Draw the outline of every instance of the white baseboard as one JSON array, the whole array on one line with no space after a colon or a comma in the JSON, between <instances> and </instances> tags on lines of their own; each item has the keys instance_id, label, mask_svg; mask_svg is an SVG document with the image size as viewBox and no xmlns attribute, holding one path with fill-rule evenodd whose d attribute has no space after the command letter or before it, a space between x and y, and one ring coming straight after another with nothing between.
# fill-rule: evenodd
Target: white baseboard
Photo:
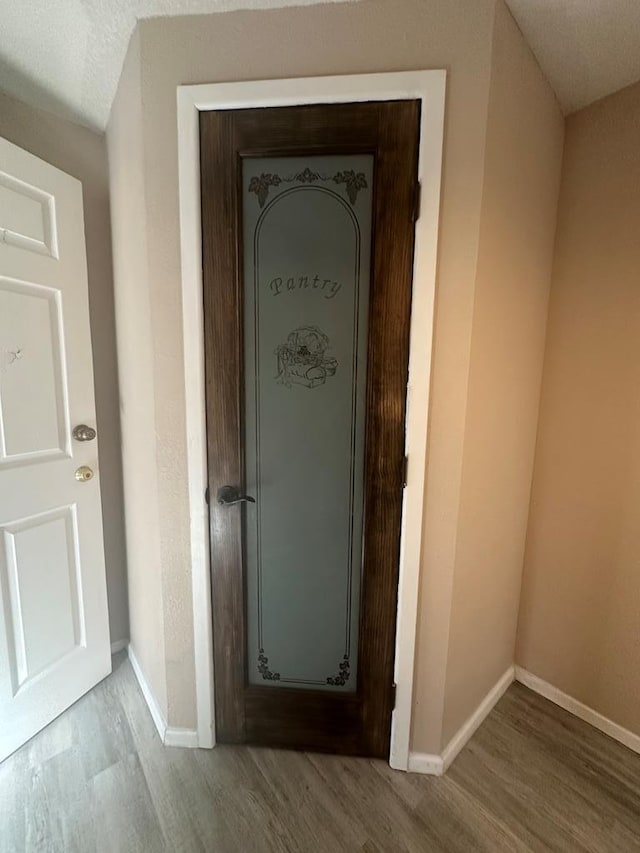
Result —
<instances>
[{"instance_id":1,"label":"white baseboard","mask_svg":"<svg viewBox=\"0 0 640 853\"><path fill-rule=\"evenodd\" d=\"M198 735L197 730L167 726L165 733L164 744L171 747L192 748L199 748Z\"/></svg>"},{"instance_id":2,"label":"white baseboard","mask_svg":"<svg viewBox=\"0 0 640 853\"><path fill-rule=\"evenodd\" d=\"M409 772L438 776L443 775L513 682L515 677L515 668L511 665L485 697L477 708L449 742L440 755L420 753L410 753L408 767Z\"/></svg>"},{"instance_id":3,"label":"white baseboard","mask_svg":"<svg viewBox=\"0 0 640 853\"><path fill-rule=\"evenodd\" d=\"M441 756L436 754L428 754L424 753L410 752L408 763L408 772L411 772L425 775L442 776L444 772L443 761Z\"/></svg>"},{"instance_id":4,"label":"white baseboard","mask_svg":"<svg viewBox=\"0 0 640 853\"><path fill-rule=\"evenodd\" d=\"M442 753L443 767L445 773L460 752L487 717L515 679L515 666L510 666L499 680L484 698L478 707L449 742Z\"/></svg>"},{"instance_id":5,"label":"white baseboard","mask_svg":"<svg viewBox=\"0 0 640 853\"><path fill-rule=\"evenodd\" d=\"M133 670L148 708L161 740L164 744L167 724L155 698L145 678L136 656L130 644L128 646L128 656Z\"/></svg>"},{"instance_id":6,"label":"white baseboard","mask_svg":"<svg viewBox=\"0 0 640 853\"><path fill-rule=\"evenodd\" d=\"M127 648L129 642L126 638L118 641L111 643L111 654L113 655Z\"/></svg>"},{"instance_id":7,"label":"white baseboard","mask_svg":"<svg viewBox=\"0 0 640 853\"><path fill-rule=\"evenodd\" d=\"M197 748L199 744L197 731L189 729L168 726L163 714L145 678L139 663L129 643L128 647L128 656L133 670L161 740L164 746L188 748Z\"/></svg>"},{"instance_id":8,"label":"white baseboard","mask_svg":"<svg viewBox=\"0 0 640 853\"><path fill-rule=\"evenodd\" d=\"M640 737L552 685L523 668L515 666L515 679L522 684L555 704L598 729L635 752L640 754Z\"/></svg>"}]
</instances>

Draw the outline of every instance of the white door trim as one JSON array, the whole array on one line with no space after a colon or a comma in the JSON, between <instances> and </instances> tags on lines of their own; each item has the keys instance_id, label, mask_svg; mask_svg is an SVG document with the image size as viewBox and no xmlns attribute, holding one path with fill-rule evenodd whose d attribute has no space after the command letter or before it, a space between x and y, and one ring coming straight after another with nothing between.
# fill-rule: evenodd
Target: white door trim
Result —
<instances>
[{"instance_id":1,"label":"white door trim","mask_svg":"<svg viewBox=\"0 0 640 853\"><path fill-rule=\"evenodd\" d=\"M404 494L395 658L396 702L392 723L390 765L397 769L408 770L425 482L425 474L442 157L446 72L442 70L181 86L177 89L178 123L180 222L187 445L191 535L192 585L198 732L198 746L211 747L215 743L211 593L209 570L208 516L204 496L207 481L202 288L199 144L199 115L200 111L325 103L419 99L422 104L419 175L423 188L422 210L416 228L407 415L408 482Z\"/></svg>"}]
</instances>

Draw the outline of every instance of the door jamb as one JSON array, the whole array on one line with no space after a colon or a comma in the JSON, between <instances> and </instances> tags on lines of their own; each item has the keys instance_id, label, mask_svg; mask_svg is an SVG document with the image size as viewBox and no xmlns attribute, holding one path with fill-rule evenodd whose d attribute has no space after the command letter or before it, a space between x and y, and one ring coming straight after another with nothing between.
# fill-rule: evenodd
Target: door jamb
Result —
<instances>
[{"instance_id":1,"label":"door jamb","mask_svg":"<svg viewBox=\"0 0 640 853\"><path fill-rule=\"evenodd\" d=\"M406 425L407 480L403 498L394 674L397 686L391 733L390 766L407 771L409 760L424 502L438 230L443 144L446 70L424 71L177 86L180 228L188 488L190 512L190 531L198 746L209 749L215 745L213 646L209 554L208 509L204 498L207 479L202 274L201 200L199 150L199 115L200 111L349 102L417 99L422 105L418 175L423 188L420 216L416 221Z\"/></svg>"}]
</instances>

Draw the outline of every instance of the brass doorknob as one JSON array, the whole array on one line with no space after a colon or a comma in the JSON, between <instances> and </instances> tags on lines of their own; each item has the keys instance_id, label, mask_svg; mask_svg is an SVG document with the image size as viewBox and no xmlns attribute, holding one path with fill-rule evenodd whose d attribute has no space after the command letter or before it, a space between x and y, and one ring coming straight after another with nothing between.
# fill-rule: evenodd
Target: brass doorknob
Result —
<instances>
[{"instance_id":1,"label":"brass doorknob","mask_svg":"<svg viewBox=\"0 0 640 853\"><path fill-rule=\"evenodd\" d=\"M93 470L89 467L85 465L78 468L75 472L75 477L77 481L82 482L86 482L92 479L94 475Z\"/></svg>"}]
</instances>

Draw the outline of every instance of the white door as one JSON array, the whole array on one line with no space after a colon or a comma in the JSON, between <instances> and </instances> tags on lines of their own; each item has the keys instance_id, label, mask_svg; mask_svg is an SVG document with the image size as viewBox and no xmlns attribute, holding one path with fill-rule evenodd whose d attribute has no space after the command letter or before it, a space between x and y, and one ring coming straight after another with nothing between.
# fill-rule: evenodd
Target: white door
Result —
<instances>
[{"instance_id":1,"label":"white door","mask_svg":"<svg viewBox=\"0 0 640 853\"><path fill-rule=\"evenodd\" d=\"M111 667L96 439L77 441L72 430L82 424L96 428L88 301L86 257L81 183L0 138L0 761L20 746L109 673ZM77 479L84 472L90 479Z\"/></svg>"}]
</instances>

